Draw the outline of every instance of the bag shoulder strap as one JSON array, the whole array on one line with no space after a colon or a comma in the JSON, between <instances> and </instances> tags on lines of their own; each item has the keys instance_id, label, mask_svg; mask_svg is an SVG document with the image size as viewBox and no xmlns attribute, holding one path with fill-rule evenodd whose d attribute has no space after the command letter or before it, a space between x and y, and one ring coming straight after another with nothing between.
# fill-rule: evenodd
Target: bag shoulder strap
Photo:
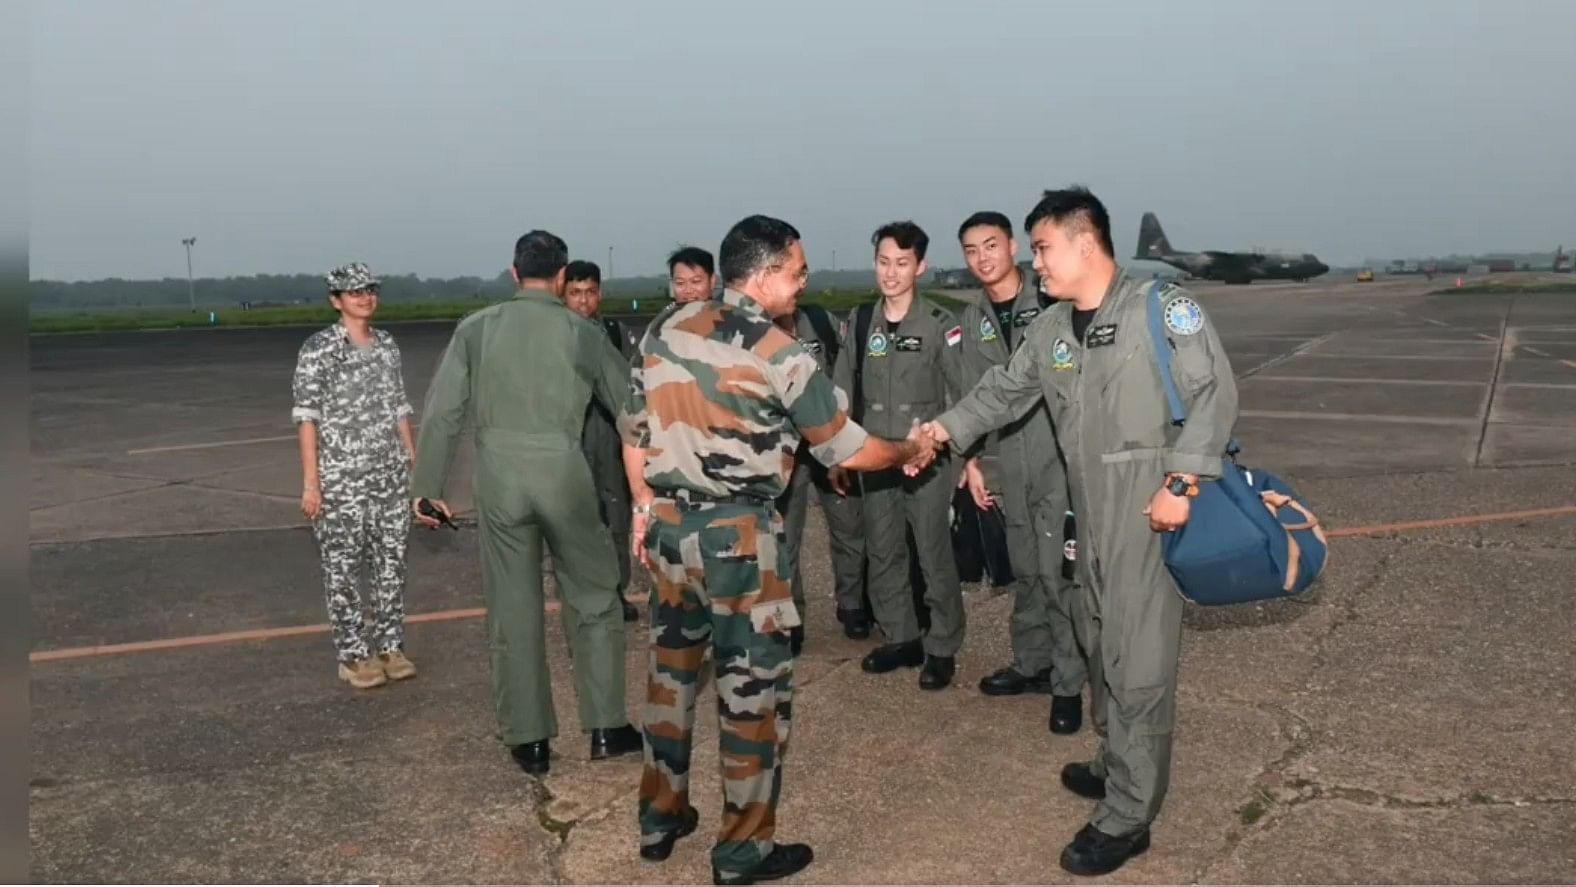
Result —
<instances>
[{"instance_id":1,"label":"bag shoulder strap","mask_svg":"<svg viewBox=\"0 0 1576 887\"><path fill-rule=\"evenodd\" d=\"M875 303L867 303L857 306L854 313L853 334L847 346L854 349L853 391L848 393L852 402L852 417L856 423L862 421L864 403L862 377L867 341L875 307Z\"/></svg>"},{"instance_id":2,"label":"bag shoulder strap","mask_svg":"<svg viewBox=\"0 0 1576 887\"><path fill-rule=\"evenodd\" d=\"M839 347L836 334L830 315L823 309L818 306L807 305L802 308L825 351L828 365L835 366Z\"/></svg>"},{"instance_id":3,"label":"bag shoulder strap","mask_svg":"<svg viewBox=\"0 0 1576 887\"><path fill-rule=\"evenodd\" d=\"M1173 424L1184 425L1186 418L1186 410L1174 379L1172 369L1172 344L1165 330L1162 292L1165 284L1157 280L1151 283L1146 300L1148 326L1160 371L1161 380Z\"/></svg>"}]
</instances>

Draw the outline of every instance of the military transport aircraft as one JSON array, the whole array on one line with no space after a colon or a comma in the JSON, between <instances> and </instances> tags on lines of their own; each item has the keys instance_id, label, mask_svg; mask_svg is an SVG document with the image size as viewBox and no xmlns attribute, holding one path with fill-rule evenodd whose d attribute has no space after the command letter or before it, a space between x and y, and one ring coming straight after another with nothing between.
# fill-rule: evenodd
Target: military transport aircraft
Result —
<instances>
[{"instance_id":1,"label":"military transport aircraft","mask_svg":"<svg viewBox=\"0 0 1576 887\"><path fill-rule=\"evenodd\" d=\"M1221 281L1230 284L1247 284L1256 279L1283 279L1304 281L1328 272L1330 267L1309 252L1304 254L1218 251L1186 252L1173 250L1156 215L1152 212L1143 214L1135 259L1165 262L1200 279Z\"/></svg>"}]
</instances>

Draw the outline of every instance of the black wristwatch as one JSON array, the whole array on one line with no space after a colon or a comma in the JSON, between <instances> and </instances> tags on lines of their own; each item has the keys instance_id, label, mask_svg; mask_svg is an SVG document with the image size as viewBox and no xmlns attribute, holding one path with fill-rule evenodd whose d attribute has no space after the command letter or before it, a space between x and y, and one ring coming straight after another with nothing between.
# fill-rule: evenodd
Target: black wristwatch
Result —
<instances>
[{"instance_id":1,"label":"black wristwatch","mask_svg":"<svg viewBox=\"0 0 1576 887\"><path fill-rule=\"evenodd\" d=\"M1173 495L1180 497L1187 497L1196 491L1196 486L1183 477L1178 475L1168 475L1165 489Z\"/></svg>"}]
</instances>

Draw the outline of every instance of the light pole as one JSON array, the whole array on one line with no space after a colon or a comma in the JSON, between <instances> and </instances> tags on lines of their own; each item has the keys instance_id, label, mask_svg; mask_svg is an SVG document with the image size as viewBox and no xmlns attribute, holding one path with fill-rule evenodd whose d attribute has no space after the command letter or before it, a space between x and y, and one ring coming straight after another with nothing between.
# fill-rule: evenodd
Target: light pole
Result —
<instances>
[{"instance_id":1,"label":"light pole","mask_svg":"<svg viewBox=\"0 0 1576 887\"><path fill-rule=\"evenodd\" d=\"M613 276L613 245L608 246L607 273L606 277L610 283Z\"/></svg>"},{"instance_id":2,"label":"light pole","mask_svg":"<svg viewBox=\"0 0 1576 887\"><path fill-rule=\"evenodd\" d=\"M184 238L181 241L186 248L188 268L188 282L190 306L191 311L195 312L195 306L194 285L192 271L192 264L191 251L196 241L195 236Z\"/></svg>"}]
</instances>

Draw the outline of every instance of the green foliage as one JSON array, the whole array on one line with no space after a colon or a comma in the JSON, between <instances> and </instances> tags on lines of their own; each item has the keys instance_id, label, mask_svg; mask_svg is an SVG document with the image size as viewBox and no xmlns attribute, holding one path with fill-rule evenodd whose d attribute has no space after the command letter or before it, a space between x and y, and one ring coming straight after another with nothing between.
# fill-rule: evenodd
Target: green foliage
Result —
<instances>
[{"instance_id":1,"label":"green foliage","mask_svg":"<svg viewBox=\"0 0 1576 887\"><path fill-rule=\"evenodd\" d=\"M237 328L271 326L322 326L334 322L338 314L323 300L316 304L258 307L249 310L227 308L213 312L200 308L196 313L178 308L148 311L129 310L61 313L35 313L30 320L32 333L74 333L196 328ZM455 321L506 296L495 298L424 302L382 301L375 320L377 324L423 321ZM805 295L800 301L840 313L878 297L871 291L824 291ZM667 298L609 299L603 301L603 314L621 317L649 317L670 303ZM926 294L954 310L961 310L961 302L941 296Z\"/></svg>"}]
</instances>

